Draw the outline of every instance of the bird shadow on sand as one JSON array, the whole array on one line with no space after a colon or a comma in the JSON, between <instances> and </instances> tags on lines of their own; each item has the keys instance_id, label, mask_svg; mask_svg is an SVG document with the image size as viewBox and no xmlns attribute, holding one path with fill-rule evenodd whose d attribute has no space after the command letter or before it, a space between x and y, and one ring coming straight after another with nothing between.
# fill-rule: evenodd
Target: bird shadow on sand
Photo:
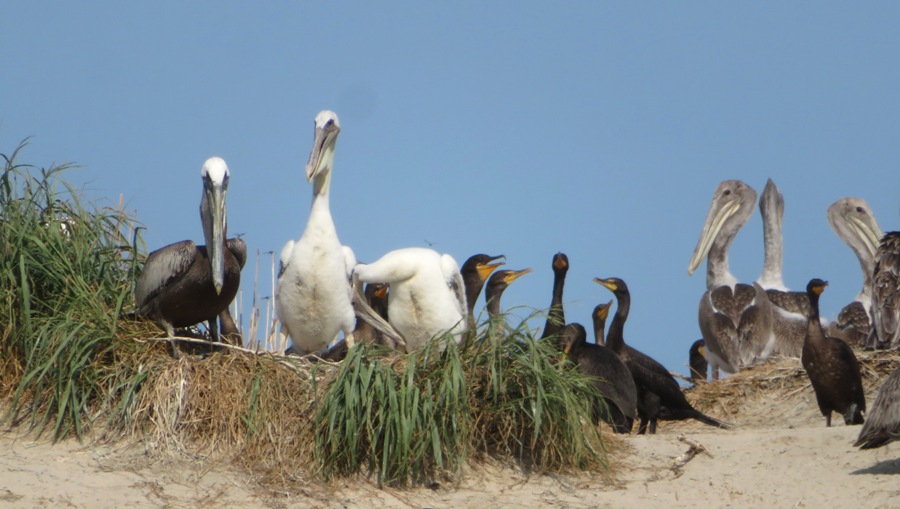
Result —
<instances>
[{"instance_id":1,"label":"bird shadow on sand","mask_svg":"<svg viewBox=\"0 0 900 509\"><path fill-rule=\"evenodd\" d=\"M850 472L851 475L871 474L880 475L895 475L900 474L900 458L886 460L880 461L872 466L860 469Z\"/></svg>"}]
</instances>

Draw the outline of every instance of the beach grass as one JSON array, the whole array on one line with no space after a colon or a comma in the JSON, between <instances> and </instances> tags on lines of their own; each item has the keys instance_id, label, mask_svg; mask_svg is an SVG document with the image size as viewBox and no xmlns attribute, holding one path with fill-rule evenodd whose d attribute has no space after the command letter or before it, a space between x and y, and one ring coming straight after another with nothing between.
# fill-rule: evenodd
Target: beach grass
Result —
<instances>
[{"instance_id":1,"label":"beach grass","mask_svg":"<svg viewBox=\"0 0 900 509\"><path fill-rule=\"evenodd\" d=\"M525 321L511 327L506 316L487 321L463 348L439 339L420 351L406 355L374 345L357 344L340 363L228 347L175 359L156 325L134 318L133 285L146 256L137 221L122 206L110 207L93 202L63 177L75 167L65 164L43 169L18 162L26 142L4 157L0 186L0 388L4 392L4 423L57 439L86 436L143 441L148 450L230 461L245 467L260 483L286 486L315 479L362 475L375 478L379 484L408 485L456 479L468 462L495 458L535 472L606 468L601 429L590 422L590 402L597 397L593 385L571 366L562 366L551 342L537 340Z\"/></svg>"}]
</instances>

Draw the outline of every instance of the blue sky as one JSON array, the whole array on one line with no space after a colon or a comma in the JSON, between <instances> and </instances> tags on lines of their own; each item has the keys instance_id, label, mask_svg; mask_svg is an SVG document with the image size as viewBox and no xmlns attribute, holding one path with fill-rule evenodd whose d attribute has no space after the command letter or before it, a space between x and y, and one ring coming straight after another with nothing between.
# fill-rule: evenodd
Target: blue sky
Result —
<instances>
[{"instance_id":1,"label":"blue sky","mask_svg":"<svg viewBox=\"0 0 900 509\"><path fill-rule=\"evenodd\" d=\"M24 137L33 137L21 161L42 166L66 161L82 166L67 175L102 203L115 204L121 195L143 225L149 250L183 239L203 240L198 215L201 164L213 154L225 158L232 172L228 198L229 233L242 233L252 254L243 274L243 299L250 302L257 251L276 251L303 232L312 193L303 173L318 110L333 109L341 118L330 203L340 238L365 262L396 248L429 245L462 261L473 253L506 254L508 268L534 268L507 291L502 305L545 308L550 302L552 254L565 251L571 262L565 297L567 318L589 326L591 309L612 295L590 279L617 275L628 282L634 297L625 340L683 374L690 342L699 337L696 307L705 288L704 269L689 278L686 269L718 182L740 178L760 192L770 176L785 195L785 282L800 290L812 276L831 282L822 300L823 313L833 317L861 288L861 275L854 255L831 231L824 212L838 197L857 196L867 200L884 230L896 230L900 221L900 4L892 2L591 2L184 2L124 3L4 2L0 8L5 27L0 32L0 152L10 154ZM737 237L731 251L731 269L742 281L754 281L762 267L762 226L757 212ZM270 295L267 254L260 269L260 294Z\"/></svg>"}]
</instances>

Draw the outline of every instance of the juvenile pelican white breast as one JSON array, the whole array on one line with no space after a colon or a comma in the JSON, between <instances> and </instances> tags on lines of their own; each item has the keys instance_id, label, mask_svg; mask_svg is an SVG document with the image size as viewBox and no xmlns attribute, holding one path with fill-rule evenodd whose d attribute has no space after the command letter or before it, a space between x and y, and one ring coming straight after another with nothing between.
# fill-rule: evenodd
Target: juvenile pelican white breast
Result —
<instances>
[{"instance_id":1,"label":"juvenile pelican white breast","mask_svg":"<svg viewBox=\"0 0 900 509\"><path fill-rule=\"evenodd\" d=\"M449 331L458 344L466 327L467 306L463 279L458 265L452 256L424 248L405 248L389 252L373 263L356 265L354 275L363 283L387 283L391 286L388 298L389 322L404 338L407 352L421 348L428 340Z\"/></svg>"},{"instance_id":2,"label":"juvenile pelican white breast","mask_svg":"<svg viewBox=\"0 0 900 509\"><path fill-rule=\"evenodd\" d=\"M699 321L714 379L718 378L718 368L732 373L768 357L774 344L774 336L772 332L772 309L765 292L759 284L740 284L730 271L728 265L728 250L735 236L751 215L757 198L756 192L742 181L728 180L720 183L716 190L699 240L689 264L688 273L692 274L703 260L707 259L707 290L701 298L699 312Z\"/></svg>"},{"instance_id":3,"label":"juvenile pelican white breast","mask_svg":"<svg viewBox=\"0 0 900 509\"><path fill-rule=\"evenodd\" d=\"M323 351L341 330L351 347L353 342L352 332L355 325L355 315L351 301L350 275L355 262L352 250L340 244L329 207L329 194L335 146L340 129L338 117L333 111L319 112L315 120L314 141L306 168L306 175L313 188L313 200L305 231L298 241L286 243L281 254L282 269L276 292L276 310L280 320L292 339L295 350L303 354Z\"/></svg>"},{"instance_id":4,"label":"juvenile pelican white breast","mask_svg":"<svg viewBox=\"0 0 900 509\"><path fill-rule=\"evenodd\" d=\"M771 354L789 357L800 357L807 330L807 321L809 302L805 292L788 291L783 281L783 237L782 228L784 208L784 199L774 182L768 178L767 184L759 200L759 207L763 222L764 244L764 264L762 273L756 282L765 290L772 307L772 325L775 341Z\"/></svg>"},{"instance_id":5,"label":"juvenile pelican white breast","mask_svg":"<svg viewBox=\"0 0 900 509\"><path fill-rule=\"evenodd\" d=\"M871 305L872 301L872 278L875 262L875 255L882 233L873 213L866 202L859 198L847 197L838 200L829 206L827 213L828 221L835 234L853 250L859 262L862 274L862 288L852 302L842 308L836 320L829 325L829 335L842 339L853 345L863 345L868 338L872 329Z\"/></svg>"},{"instance_id":6,"label":"juvenile pelican white breast","mask_svg":"<svg viewBox=\"0 0 900 509\"><path fill-rule=\"evenodd\" d=\"M139 314L150 318L166 330L169 336L174 336L174 329L193 325L206 320L212 339L219 339L217 318L221 313L231 333L237 332L227 308L234 298L240 285L240 272L246 259L246 244L239 238L227 239L227 224L225 199L230 173L225 161L216 156L207 160L201 168L203 187L200 212L206 245L200 246L189 240L171 244L150 253L135 286L135 301Z\"/></svg>"}]
</instances>

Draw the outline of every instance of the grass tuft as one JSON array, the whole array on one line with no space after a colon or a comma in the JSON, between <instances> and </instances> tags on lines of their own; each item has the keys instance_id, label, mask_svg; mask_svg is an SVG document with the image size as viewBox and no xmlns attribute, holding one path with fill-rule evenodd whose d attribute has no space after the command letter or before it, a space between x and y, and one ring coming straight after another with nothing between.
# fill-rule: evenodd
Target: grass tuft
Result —
<instances>
[{"instance_id":1,"label":"grass tuft","mask_svg":"<svg viewBox=\"0 0 900 509\"><path fill-rule=\"evenodd\" d=\"M352 348L344 362L334 363L235 349L173 359L155 324L133 320L133 283L144 260L143 244L133 218L119 208L97 206L64 180L69 164L40 169L17 162L23 143L10 156L2 155L4 166L0 179L0 390L4 396L4 421L59 438L93 435L113 440L127 436L145 442L148 450L228 460L244 466L259 483L280 488L312 480L362 474L375 477L379 484L403 485L455 479L467 462L491 459L512 461L533 472L606 467L599 428L590 424L590 402L595 396L592 385L575 368L560 366L552 343L537 340L524 321L513 329L502 317L483 325L481 332L464 348L435 342L408 356L367 344Z\"/></svg>"}]
</instances>

